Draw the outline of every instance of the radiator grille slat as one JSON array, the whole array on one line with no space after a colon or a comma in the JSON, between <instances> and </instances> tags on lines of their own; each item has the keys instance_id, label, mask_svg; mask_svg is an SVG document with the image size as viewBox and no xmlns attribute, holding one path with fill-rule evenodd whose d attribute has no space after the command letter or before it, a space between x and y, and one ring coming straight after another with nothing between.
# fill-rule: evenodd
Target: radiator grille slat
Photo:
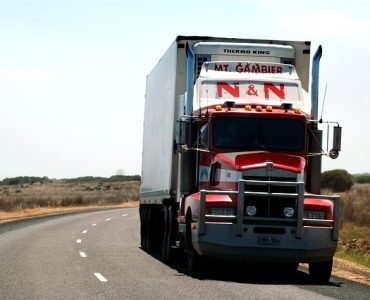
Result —
<instances>
[{"instance_id":1,"label":"radiator grille slat","mask_svg":"<svg viewBox=\"0 0 370 300\"><path fill-rule=\"evenodd\" d=\"M244 214L246 217L246 212L245 208L248 206L255 206L257 209L257 214L253 217L258 218L286 218L284 215L284 207L290 207L294 208L295 212L294 216L290 219L293 219L297 217L297 197L285 197L283 196L275 197L272 195L261 196L245 195L244 200ZM297 186L282 185L276 184L265 184L263 185L250 183L245 184L245 192L263 192L271 194L272 193L277 193L298 194ZM296 178L288 177L280 177L244 176L243 179L246 180L269 181L292 182L296 182Z\"/></svg>"}]
</instances>

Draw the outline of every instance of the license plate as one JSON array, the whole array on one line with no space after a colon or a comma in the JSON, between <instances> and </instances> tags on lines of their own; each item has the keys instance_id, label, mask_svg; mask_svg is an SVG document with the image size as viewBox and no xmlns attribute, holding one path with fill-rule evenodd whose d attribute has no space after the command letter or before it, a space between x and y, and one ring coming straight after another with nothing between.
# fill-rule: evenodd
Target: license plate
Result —
<instances>
[{"instance_id":1,"label":"license plate","mask_svg":"<svg viewBox=\"0 0 370 300\"><path fill-rule=\"evenodd\" d=\"M281 238L277 236L257 236L257 244L260 245L280 245L281 243Z\"/></svg>"}]
</instances>

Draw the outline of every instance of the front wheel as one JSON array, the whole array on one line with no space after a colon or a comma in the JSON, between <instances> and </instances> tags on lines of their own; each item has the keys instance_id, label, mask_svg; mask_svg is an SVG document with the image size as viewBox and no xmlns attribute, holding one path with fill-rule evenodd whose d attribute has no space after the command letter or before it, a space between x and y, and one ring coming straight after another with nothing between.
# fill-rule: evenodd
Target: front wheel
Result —
<instances>
[{"instance_id":1,"label":"front wheel","mask_svg":"<svg viewBox=\"0 0 370 300\"><path fill-rule=\"evenodd\" d=\"M187 267L187 271L189 275L196 275L199 271L200 265L200 261L201 259L199 255L195 250L192 242L191 223L191 217L189 217L188 219L187 217L186 232L186 255Z\"/></svg>"},{"instance_id":2,"label":"front wheel","mask_svg":"<svg viewBox=\"0 0 370 300\"><path fill-rule=\"evenodd\" d=\"M309 263L309 273L311 278L314 282L323 284L327 283L330 279L332 270L333 259L330 259L332 260L321 262Z\"/></svg>"}]
</instances>

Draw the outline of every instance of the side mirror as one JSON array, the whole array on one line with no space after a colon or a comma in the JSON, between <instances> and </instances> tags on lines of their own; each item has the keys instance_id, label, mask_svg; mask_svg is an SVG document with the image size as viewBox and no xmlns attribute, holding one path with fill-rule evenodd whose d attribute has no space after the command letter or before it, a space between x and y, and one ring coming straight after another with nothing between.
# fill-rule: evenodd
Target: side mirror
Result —
<instances>
[{"instance_id":1,"label":"side mirror","mask_svg":"<svg viewBox=\"0 0 370 300\"><path fill-rule=\"evenodd\" d=\"M187 125L186 121L182 120L178 120L180 121L177 121L176 134L176 141L177 149L181 151L182 152L186 151L188 148L188 146L186 144L186 133Z\"/></svg>"},{"instance_id":2,"label":"side mirror","mask_svg":"<svg viewBox=\"0 0 370 300\"><path fill-rule=\"evenodd\" d=\"M341 149L341 139L342 127L338 126L334 127L333 136L333 147L329 152L329 156L330 158L335 159L339 156L339 152Z\"/></svg>"}]
</instances>

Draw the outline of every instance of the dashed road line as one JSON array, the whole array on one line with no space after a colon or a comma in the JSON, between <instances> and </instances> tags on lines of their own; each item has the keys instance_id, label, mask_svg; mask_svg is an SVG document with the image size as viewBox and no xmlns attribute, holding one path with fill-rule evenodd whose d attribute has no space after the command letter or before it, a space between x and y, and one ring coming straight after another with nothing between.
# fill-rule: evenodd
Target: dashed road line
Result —
<instances>
[{"instance_id":1,"label":"dashed road line","mask_svg":"<svg viewBox=\"0 0 370 300\"><path fill-rule=\"evenodd\" d=\"M110 221L111 219L112 218L109 218L105 219L105 221Z\"/></svg>"},{"instance_id":2,"label":"dashed road line","mask_svg":"<svg viewBox=\"0 0 370 300\"><path fill-rule=\"evenodd\" d=\"M79 253L81 257L86 258L87 256L85 252L81 251Z\"/></svg>"},{"instance_id":3,"label":"dashed road line","mask_svg":"<svg viewBox=\"0 0 370 300\"><path fill-rule=\"evenodd\" d=\"M83 230L82 233L84 234L88 232L88 230Z\"/></svg>"},{"instance_id":4,"label":"dashed road line","mask_svg":"<svg viewBox=\"0 0 370 300\"><path fill-rule=\"evenodd\" d=\"M128 214L123 214L122 217L124 217L128 216Z\"/></svg>"},{"instance_id":5,"label":"dashed road line","mask_svg":"<svg viewBox=\"0 0 370 300\"><path fill-rule=\"evenodd\" d=\"M80 244L81 243L81 239L77 239L76 242L76 243Z\"/></svg>"},{"instance_id":6,"label":"dashed road line","mask_svg":"<svg viewBox=\"0 0 370 300\"><path fill-rule=\"evenodd\" d=\"M103 282L107 282L108 281L104 276L99 273L95 273L93 274L97 277L99 281Z\"/></svg>"},{"instance_id":7,"label":"dashed road line","mask_svg":"<svg viewBox=\"0 0 370 300\"><path fill-rule=\"evenodd\" d=\"M98 224L94 223L93 222L92 226L96 226Z\"/></svg>"}]
</instances>

